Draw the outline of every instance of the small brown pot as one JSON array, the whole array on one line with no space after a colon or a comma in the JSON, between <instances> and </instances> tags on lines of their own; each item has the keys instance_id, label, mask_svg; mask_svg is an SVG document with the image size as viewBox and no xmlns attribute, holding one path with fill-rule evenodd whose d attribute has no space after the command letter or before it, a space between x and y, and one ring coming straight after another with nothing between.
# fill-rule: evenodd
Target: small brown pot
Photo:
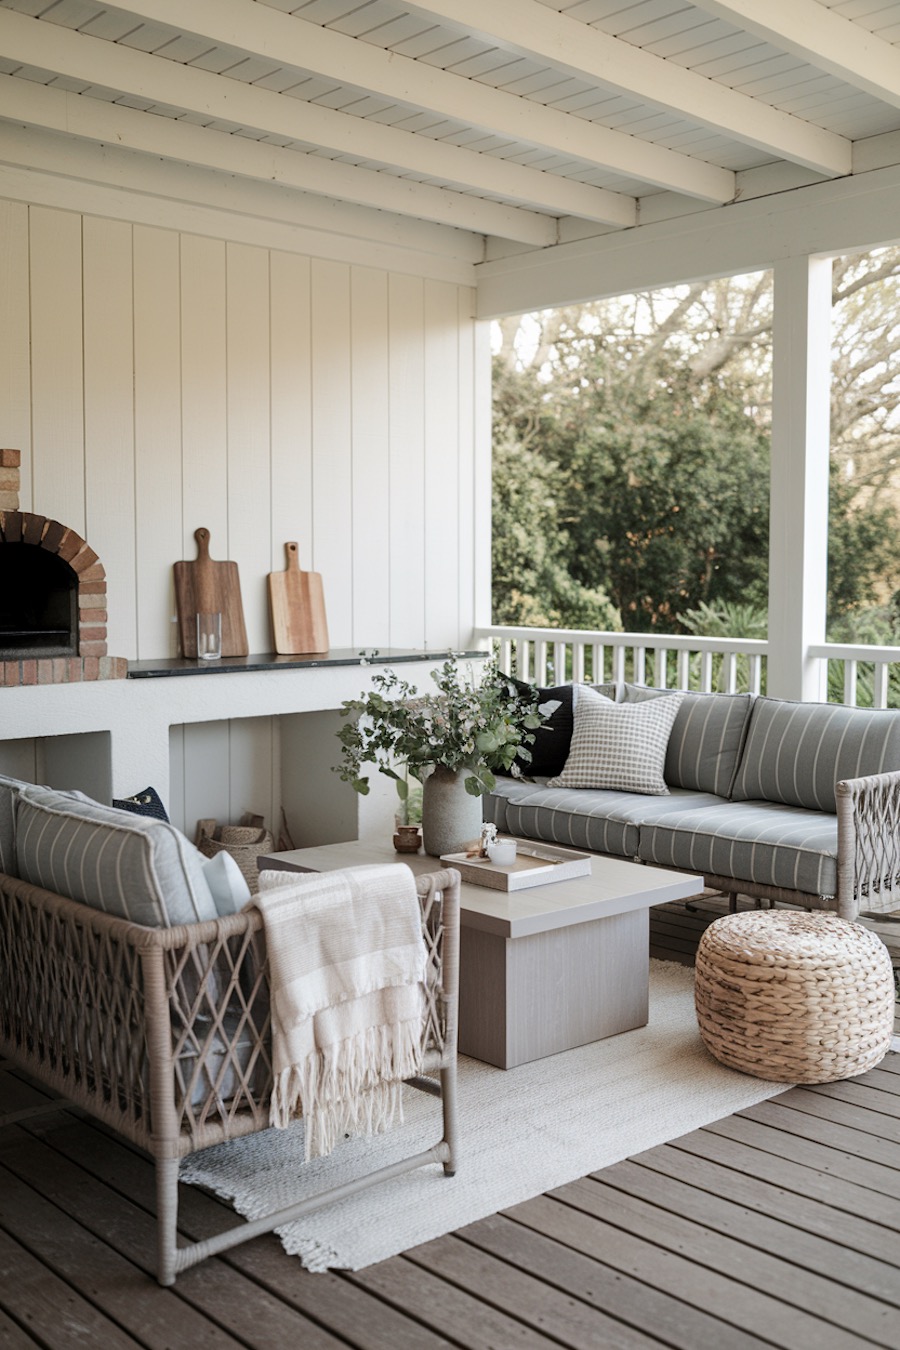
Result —
<instances>
[{"instance_id":1,"label":"small brown pot","mask_svg":"<svg viewBox=\"0 0 900 1350\"><path fill-rule=\"evenodd\" d=\"M400 853L418 853L422 843L419 825L399 825L393 837L393 842L395 850Z\"/></svg>"}]
</instances>

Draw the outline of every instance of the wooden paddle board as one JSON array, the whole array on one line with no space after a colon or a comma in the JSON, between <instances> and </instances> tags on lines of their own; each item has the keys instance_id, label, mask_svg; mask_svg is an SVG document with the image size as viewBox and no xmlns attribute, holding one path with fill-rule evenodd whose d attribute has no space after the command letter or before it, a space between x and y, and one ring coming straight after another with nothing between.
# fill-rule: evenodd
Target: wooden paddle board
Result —
<instances>
[{"instance_id":1,"label":"wooden paddle board","mask_svg":"<svg viewBox=\"0 0 900 1350\"><path fill-rule=\"evenodd\" d=\"M286 542L287 569L282 572L268 574L269 597L275 649L278 654L302 654L326 652L329 648L329 641L322 581L320 573L302 571L299 567L298 542Z\"/></svg>"},{"instance_id":2,"label":"wooden paddle board","mask_svg":"<svg viewBox=\"0 0 900 1350\"><path fill-rule=\"evenodd\" d=\"M238 567L234 561L214 561L209 555L210 531L202 526L194 532L199 552L196 560L175 562L174 567L175 593L182 652L185 657L197 658L196 614L200 612L220 612L222 616L222 656L246 656L249 649L243 614Z\"/></svg>"}]
</instances>

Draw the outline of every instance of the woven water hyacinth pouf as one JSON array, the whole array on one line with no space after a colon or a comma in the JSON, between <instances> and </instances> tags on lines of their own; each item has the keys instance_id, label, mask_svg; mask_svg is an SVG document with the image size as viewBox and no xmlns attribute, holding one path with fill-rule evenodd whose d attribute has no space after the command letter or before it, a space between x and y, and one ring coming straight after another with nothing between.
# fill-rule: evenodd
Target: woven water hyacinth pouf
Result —
<instances>
[{"instance_id":1,"label":"woven water hyacinth pouf","mask_svg":"<svg viewBox=\"0 0 900 1350\"><path fill-rule=\"evenodd\" d=\"M708 1050L723 1064L760 1078L795 1083L824 1083L859 1075L878 1064L891 1046L894 1010L894 979L888 950L878 938L861 927L830 914L747 911L717 919L703 934L696 956L695 1003L701 1037Z\"/></svg>"}]
</instances>

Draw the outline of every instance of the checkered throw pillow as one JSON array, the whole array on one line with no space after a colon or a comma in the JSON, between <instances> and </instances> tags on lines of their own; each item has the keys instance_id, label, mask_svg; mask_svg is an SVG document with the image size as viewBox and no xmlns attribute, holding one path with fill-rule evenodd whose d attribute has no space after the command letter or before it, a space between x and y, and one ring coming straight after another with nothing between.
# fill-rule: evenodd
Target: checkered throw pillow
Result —
<instances>
[{"instance_id":1,"label":"checkered throw pillow","mask_svg":"<svg viewBox=\"0 0 900 1350\"><path fill-rule=\"evenodd\" d=\"M639 703L613 703L583 686L579 691L574 712L574 728L569 755L562 773L548 781L550 787L611 789L650 795L667 795L669 791L663 776L668 741L683 695L676 693Z\"/></svg>"}]
</instances>

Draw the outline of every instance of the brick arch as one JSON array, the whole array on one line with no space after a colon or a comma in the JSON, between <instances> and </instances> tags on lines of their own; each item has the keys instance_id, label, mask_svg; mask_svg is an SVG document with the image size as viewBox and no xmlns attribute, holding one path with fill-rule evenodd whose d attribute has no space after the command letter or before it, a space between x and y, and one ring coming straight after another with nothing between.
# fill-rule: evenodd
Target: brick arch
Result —
<instances>
[{"instance_id":1,"label":"brick arch","mask_svg":"<svg viewBox=\"0 0 900 1350\"><path fill-rule=\"evenodd\" d=\"M127 673L127 660L107 656L107 584L105 570L96 553L77 532L60 522L35 513L18 510L19 451L1 450L0 455L0 542L29 544L54 554L67 564L77 576L77 657L21 657L0 662L0 682L6 685L58 683L124 677Z\"/></svg>"},{"instance_id":2,"label":"brick arch","mask_svg":"<svg viewBox=\"0 0 900 1350\"><path fill-rule=\"evenodd\" d=\"M78 612L77 645L79 658L99 658L107 655L107 587L105 570L96 553L78 533L57 521L29 512L6 513L3 532L6 542L13 542L9 527L15 532L16 524L10 517L19 516L21 542L35 545L60 558L75 572L78 578L77 596Z\"/></svg>"}]
</instances>

